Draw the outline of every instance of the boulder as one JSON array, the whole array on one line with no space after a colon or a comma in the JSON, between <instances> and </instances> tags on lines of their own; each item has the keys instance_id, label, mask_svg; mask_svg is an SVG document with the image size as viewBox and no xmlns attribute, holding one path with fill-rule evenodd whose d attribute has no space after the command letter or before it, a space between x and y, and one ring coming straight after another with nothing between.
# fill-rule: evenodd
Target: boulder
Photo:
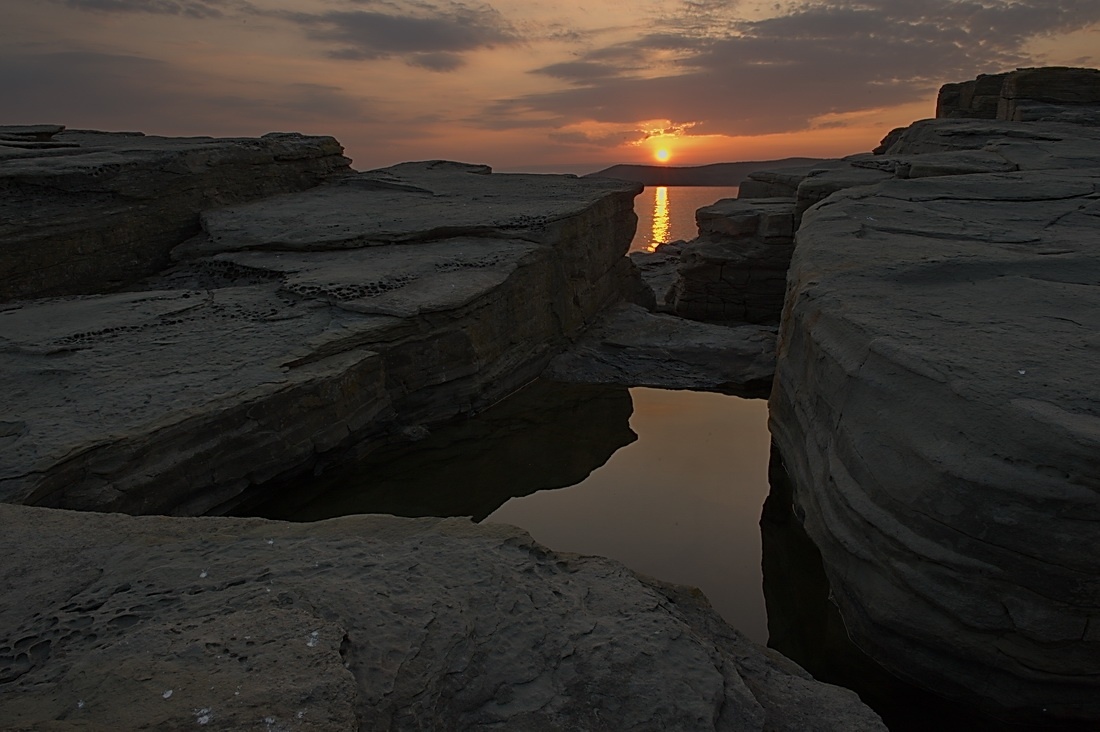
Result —
<instances>
[{"instance_id":1,"label":"boulder","mask_svg":"<svg viewBox=\"0 0 1100 732\"><path fill-rule=\"evenodd\" d=\"M551 553L514 527L450 520L357 516L304 525L249 519L181 519L77 513L0 505L0 551L19 560L0 563L0 582L13 602L0 603L0 713L7 730L210 729L214 730L483 729L561 730L883 731L886 727L849 691L817 682L796 665L752 643L723 623L698 592L643 579L609 559Z\"/></svg>"},{"instance_id":2,"label":"boulder","mask_svg":"<svg viewBox=\"0 0 1100 732\"><path fill-rule=\"evenodd\" d=\"M1021 167L1019 172L897 180L837 193L807 212L797 233L771 400L771 430L793 479L799 516L821 551L835 600L854 642L894 673L940 693L1036 722L1100 720L1100 582L1100 562L1095 551L1100 510L1100 386L1096 368L1100 315L1099 166L1087 167L1097 148L1091 130L1075 137L1077 148L1058 150L1059 130L1040 137L1037 127L1001 124L986 145ZM958 139L956 120L946 120L917 130L919 139ZM1054 168L1070 158L1076 167ZM1043 150L1053 151L1042 167Z\"/></svg>"},{"instance_id":3,"label":"boulder","mask_svg":"<svg viewBox=\"0 0 1100 732\"><path fill-rule=\"evenodd\" d=\"M329 451L402 439L408 425L428 425L485 407L535 378L547 362L603 310L639 285L636 273L625 255L636 223L632 200L641 187L627 182L566 176L493 175L484 167L431 161L346 177L305 193L285 195L203 214L202 232L174 252L179 263L119 293L21 301L0 309L0 380L12 418L0 426L0 501L130 513L219 514L261 484L310 470Z\"/></svg>"},{"instance_id":4,"label":"boulder","mask_svg":"<svg viewBox=\"0 0 1100 732\"><path fill-rule=\"evenodd\" d=\"M0 303L22 298L105 292L123 287L166 266L170 249L200 231L198 214L206 209L309 188L327 179L351 172L342 148L335 138L273 133L257 139L168 138L129 133L62 131L61 126L37 125L0 128Z\"/></svg>"}]
</instances>

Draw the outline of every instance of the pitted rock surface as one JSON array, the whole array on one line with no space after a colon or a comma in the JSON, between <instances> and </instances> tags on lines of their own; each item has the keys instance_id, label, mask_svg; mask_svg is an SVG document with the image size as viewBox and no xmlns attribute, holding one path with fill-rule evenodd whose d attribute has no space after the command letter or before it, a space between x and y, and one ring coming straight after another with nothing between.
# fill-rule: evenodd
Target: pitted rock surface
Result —
<instances>
[{"instance_id":1,"label":"pitted rock surface","mask_svg":"<svg viewBox=\"0 0 1100 732\"><path fill-rule=\"evenodd\" d=\"M0 716L11 731L50 729L393 730L790 730L884 731L882 723L849 691L819 683L789 661L752 643L724 624L696 591L645 581L611 559L551 553L518 529L502 525L476 526L467 521L358 516L304 525L253 520L132 517L1 506L0 550L20 561L0 564L0 579L7 592L26 601L0 604Z\"/></svg>"}]
</instances>

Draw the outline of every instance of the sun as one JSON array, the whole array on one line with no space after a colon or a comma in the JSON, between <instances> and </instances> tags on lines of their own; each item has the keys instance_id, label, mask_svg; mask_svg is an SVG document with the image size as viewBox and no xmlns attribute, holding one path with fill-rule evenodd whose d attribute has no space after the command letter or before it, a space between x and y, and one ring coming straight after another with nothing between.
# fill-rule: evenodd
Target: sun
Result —
<instances>
[{"instance_id":1,"label":"sun","mask_svg":"<svg viewBox=\"0 0 1100 732\"><path fill-rule=\"evenodd\" d=\"M661 148L655 151L654 156L658 161L665 162L670 159L670 151L666 148Z\"/></svg>"}]
</instances>

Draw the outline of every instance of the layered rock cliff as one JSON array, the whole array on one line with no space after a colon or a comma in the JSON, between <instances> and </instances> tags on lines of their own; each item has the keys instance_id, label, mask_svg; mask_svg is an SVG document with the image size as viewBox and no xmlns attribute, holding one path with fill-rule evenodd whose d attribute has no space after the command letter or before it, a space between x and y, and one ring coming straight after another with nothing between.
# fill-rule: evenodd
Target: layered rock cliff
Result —
<instances>
[{"instance_id":1,"label":"layered rock cliff","mask_svg":"<svg viewBox=\"0 0 1100 732\"><path fill-rule=\"evenodd\" d=\"M796 509L822 554L834 597L854 642L893 672L943 694L968 700L1019 721L1100 720L1100 562L1094 549L1100 534L1100 387L1097 374L1100 322L1100 129L1086 126L963 119L921 121L893 137L878 166L894 175L882 182L836 192L804 213L789 275L769 424L794 483Z\"/></svg>"},{"instance_id":2,"label":"layered rock cliff","mask_svg":"<svg viewBox=\"0 0 1100 732\"><path fill-rule=\"evenodd\" d=\"M199 231L199 213L207 209L310 188L325 180L350 173L349 160L343 156L343 148L334 138L273 133L257 139L168 138L129 133L66 131L59 125L0 126L0 295L0 303L14 299L102 292L125 286L166 266L170 249Z\"/></svg>"},{"instance_id":3,"label":"layered rock cliff","mask_svg":"<svg viewBox=\"0 0 1100 732\"><path fill-rule=\"evenodd\" d=\"M426 162L355 175L310 190L203 213L201 233L173 251L178 263L120 292L75 298L24 300L0 310L0 379L12 415L3 425L0 496L4 501L93 510L193 515L228 510L241 494L278 476L315 469L328 453L355 444L360 451L399 436L404 428L437 422L488 405L536 377L552 356L607 306L621 300L636 280L625 254L636 219L632 207L637 184L560 176L492 175L486 167Z\"/></svg>"}]
</instances>

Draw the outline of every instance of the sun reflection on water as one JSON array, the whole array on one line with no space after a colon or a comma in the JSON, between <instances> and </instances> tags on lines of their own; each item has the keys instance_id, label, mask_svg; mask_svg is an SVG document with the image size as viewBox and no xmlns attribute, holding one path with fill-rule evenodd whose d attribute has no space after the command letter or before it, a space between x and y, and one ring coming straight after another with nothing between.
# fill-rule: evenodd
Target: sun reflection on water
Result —
<instances>
[{"instance_id":1,"label":"sun reflection on water","mask_svg":"<svg viewBox=\"0 0 1100 732\"><path fill-rule=\"evenodd\" d=\"M657 245L668 241L670 230L670 222L668 192L667 187L660 186L656 188L652 227L652 234L648 248L649 251L655 251Z\"/></svg>"}]
</instances>

